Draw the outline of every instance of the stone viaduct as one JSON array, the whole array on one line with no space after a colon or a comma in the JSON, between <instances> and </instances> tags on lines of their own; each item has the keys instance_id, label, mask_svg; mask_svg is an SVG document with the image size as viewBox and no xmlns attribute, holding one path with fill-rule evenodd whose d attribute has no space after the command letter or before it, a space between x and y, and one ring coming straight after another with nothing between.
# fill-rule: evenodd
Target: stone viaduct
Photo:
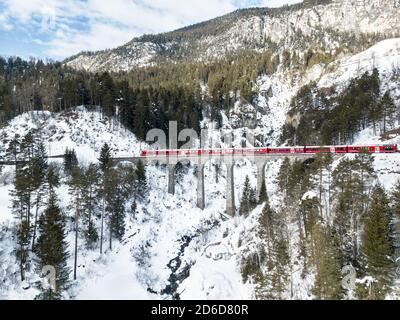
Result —
<instances>
[{"instance_id":1,"label":"stone viaduct","mask_svg":"<svg viewBox=\"0 0 400 320\"><path fill-rule=\"evenodd\" d=\"M198 166L197 175L197 205L202 211L205 207L204 169L206 163L213 159L226 165L227 170L226 185L227 189L226 196L226 213L233 217L236 212L235 203L234 180L234 166L236 162L241 159L248 159L251 163L257 167L257 191L259 195L262 185L265 181L265 174L266 164L271 161L288 157L291 161L300 160L304 161L316 156L313 154L267 154L265 155L206 155L202 156L192 155L166 156L136 157L122 157L113 159L116 163L125 161L135 163L141 161L145 164L157 163L167 165L168 169L168 191L171 195L175 193L175 166L180 162L189 162Z\"/></svg>"}]
</instances>

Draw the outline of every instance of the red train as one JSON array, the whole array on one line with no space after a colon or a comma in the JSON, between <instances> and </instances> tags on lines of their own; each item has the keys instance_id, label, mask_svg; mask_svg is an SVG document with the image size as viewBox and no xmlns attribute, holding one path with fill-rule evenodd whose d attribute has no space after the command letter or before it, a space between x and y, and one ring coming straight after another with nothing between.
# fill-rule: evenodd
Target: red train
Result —
<instances>
[{"instance_id":1,"label":"red train","mask_svg":"<svg viewBox=\"0 0 400 320\"><path fill-rule=\"evenodd\" d=\"M399 150L396 144L390 145L377 145L355 146L305 146L273 148L266 147L258 148L241 148L219 149L190 149L168 150L142 150L140 156L143 157L170 156L186 156L219 155L253 155L276 154L305 154L328 153L340 154L351 153L359 153L365 151L371 153L395 153Z\"/></svg>"}]
</instances>

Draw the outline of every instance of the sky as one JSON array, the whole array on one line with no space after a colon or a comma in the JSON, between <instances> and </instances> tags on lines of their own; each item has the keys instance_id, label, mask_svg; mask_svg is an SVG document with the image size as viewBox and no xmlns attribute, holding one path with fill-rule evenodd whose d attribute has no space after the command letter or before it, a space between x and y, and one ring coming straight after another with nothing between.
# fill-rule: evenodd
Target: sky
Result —
<instances>
[{"instance_id":1,"label":"sky","mask_svg":"<svg viewBox=\"0 0 400 320\"><path fill-rule=\"evenodd\" d=\"M133 38L144 34L165 32L223 15L240 8L253 7L274 7L301 2L301 0L0 0L0 56L19 56L25 59L32 57L44 59L60 60L83 51L92 51L116 47L129 41Z\"/></svg>"}]
</instances>

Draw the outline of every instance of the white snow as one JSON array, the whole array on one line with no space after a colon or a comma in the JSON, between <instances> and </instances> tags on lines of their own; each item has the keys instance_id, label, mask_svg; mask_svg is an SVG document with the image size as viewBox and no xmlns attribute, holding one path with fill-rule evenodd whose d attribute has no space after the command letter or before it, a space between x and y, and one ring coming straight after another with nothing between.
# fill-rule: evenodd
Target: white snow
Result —
<instances>
[{"instance_id":1,"label":"white snow","mask_svg":"<svg viewBox=\"0 0 400 320\"><path fill-rule=\"evenodd\" d=\"M151 299L152 297L143 287L139 285L135 277L136 267L131 254L129 246L125 245L123 246L119 246L117 253L112 254L112 259L96 277L90 282L86 279L82 279L85 283L76 298L79 300L138 300Z\"/></svg>"},{"instance_id":2,"label":"white snow","mask_svg":"<svg viewBox=\"0 0 400 320\"><path fill-rule=\"evenodd\" d=\"M331 66L336 66L337 70L335 72L324 75L320 80L318 84L319 87L328 87L334 85L338 85L343 88L343 86L347 84L349 80L360 76L367 71L371 72L376 67L382 75L391 73L395 70L400 68L400 38L395 38L393 39L388 39L380 42L368 49L360 53L353 56L344 58L338 61L331 63Z\"/></svg>"},{"instance_id":3,"label":"white snow","mask_svg":"<svg viewBox=\"0 0 400 320\"><path fill-rule=\"evenodd\" d=\"M135 216L127 216L127 233L121 245L115 242L113 250L100 255L97 250L84 250L81 238L78 262L78 278L68 293L73 299L171 299L170 295L161 293L167 287L171 271L168 265L174 259L181 262L177 274L190 266L189 276L180 283L177 292L182 299L254 299L254 289L252 283L242 284L239 261L258 246L254 232L262 206L257 207L247 219L239 218L226 220L223 214L225 209L226 168L222 164L219 182L215 180L215 165L210 160L205 169L206 210L202 211L196 207L196 178L194 165L185 166L183 177L177 177L175 196L167 193L167 170L161 166L147 166L147 176L150 189L148 203L139 204ZM89 112L81 107L69 114L51 114L47 112L31 112L18 116L0 130L3 145L16 134L24 135L31 128L39 129L50 155L62 155L66 147L75 148L82 164L96 161L103 142L109 143L115 156L135 156L147 145L140 142L115 120L103 118L96 112ZM225 131L233 130L235 146L241 145L244 131L264 136L265 142L275 146L285 121L291 98L300 86L310 80L318 80L323 72L319 67L315 67L306 78L294 83L279 72L272 76L259 77L255 85L257 97L255 105L237 104L233 114L223 116L223 127ZM334 85L343 86L353 77L376 66L380 70L384 88L391 89L398 103L400 96L398 84L391 76L393 65L399 61L399 39L390 39L350 58L344 58L338 62L336 71L323 75L317 84L321 87ZM11 214L9 193L11 185L12 168L6 168L0 176L0 181L7 181L0 185L0 223L5 237L2 241L0 251L2 276L13 274L0 289L0 298L33 299L37 293L32 286L24 291L18 279L18 268L12 248L16 245L10 231L14 220ZM297 228L292 222L287 222L291 242L290 251L294 268L292 272L293 296L286 296L293 299L312 299L313 272L302 278L300 267L302 262L297 258L299 250ZM380 182L389 190L400 176L400 154L379 154L374 156L374 164ZM248 174L252 186L256 185L256 168L247 160L237 162L234 170L236 204L239 204L245 178ZM282 199L275 182L281 161L273 161L267 164L266 173L267 188L272 206L278 210ZM400 143L400 136L394 133L384 142L377 131L367 128L359 133L354 144ZM61 206L70 217L68 189L64 183L58 190ZM254 114L255 130L236 126L236 121L242 121L243 114ZM213 131L207 142L208 146L220 144L222 133ZM316 190L309 190L302 199L316 197ZM71 246L73 238L71 233L68 239ZM33 280L37 280L33 274L29 274ZM333 168L341 161L336 160ZM202 124L209 124L206 118ZM187 246L181 251L186 241Z\"/></svg>"},{"instance_id":4,"label":"white snow","mask_svg":"<svg viewBox=\"0 0 400 320\"><path fill-rule=\"evenodd\" d=\"M0 224L3 223L7 222L12 219L11 211L10 206L11 206L10 199L11 198L9 194L10 189L9 186L1 186L0 189Z\"/></svg>"},{"instance_id":5,"label":"white snow","mask_svg":"<svg viewBox=\"0 0 400 320\"><path fill-rule=\"evenodd\" d=\"M119 157L139 155L140 150L147 144L140 143L133 134L116 121L101 116L100 112L90 112L82 107L77 107L75 111L58 114L52 114L46 111L39 111L25 113L13 119L6 128L0 129L0 136L3 141L7 141L17 135L22 135L26 133L30 130L39 130L45 143L47 150L49 156L54 156L63 155L66 148L74 148L80 160L84 162L94 162L98 158L100 150L104 143L108 143L111 147L113 156Z\"/></svg>"},{"instance_id":6,"label":"white snow","mask_svg":"<svg viewBox=\"0 0 400 320\"><path fill-rule=\"evenodd\" d=\"M309 191L307 192L303 195L302 200L310 200L316 198L317 198L317 194L316 193L312 191Z\"/></svg>"}]
</instances>

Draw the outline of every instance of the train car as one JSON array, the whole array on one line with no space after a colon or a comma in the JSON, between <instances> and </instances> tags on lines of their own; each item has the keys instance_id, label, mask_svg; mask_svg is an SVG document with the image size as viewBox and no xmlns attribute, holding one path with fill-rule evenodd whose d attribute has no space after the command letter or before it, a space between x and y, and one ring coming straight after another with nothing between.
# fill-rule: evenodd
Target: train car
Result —
<instances>
[{"instance_id":1,"label":"train car","mask_svg":"<svg viewBox=\"0 0 400 320\"><path fill-rule=\"evenodd\" d=\"M339 154L344 153L348 153L348 146L334 146L332 147L334 151L333 152L333 153L337 153Z\"/></svg>"},{"instance_id":2,"label":"train car","mask_svg":"<svg viewBox=\"0 0 400 320\"><path fill-rule=\"evenodd\" d=\"M268 153L271 154L286 154L291 153L291 149L293 148L268 148Z\"/></svg>"},{"instance_id":3,"label":"train car","mask_svg":"<svg viewBox=\"0 0 400 320\"><path fill-rule=\"evenodd\" d=\"M247 148L243 149L243 155L251 156L255 155L256 151L256 149L252 148Z\"/></svg>"},{"instance_id":4,"label":"train car","mask_svg":"<svg viewBox=\"0 0 400 320\"><path fill-rule=\"evenodd\" d=\"M159 156L166 156L168 151L166 150L158 150L158 149L154 151L150 151L154 154L152 155Z\"/></svg>"},{"instance_id":5,"label":"train car","mask_svg":"<svg viewBox=\"0 0 400 320\"><path fill-rule=\"evenodd\" d=\"M204 155L223 155L224 150L222 149L207 149L209 150L204 150Z\"/></svg>"},{"instance_id":6,"label":"train car","mask_svg":"<svg viewBox=\"0 0 400 320\"><path fill-rule=\"evenodd\" d=\"M234 155L236 150L237 149L231 148L227 149L226 149L221 153L224 155Z\"/></svg>"},{"instance_id":7,"label":"train car","mask_svg":"<svg viewBox=\"0 0 400 320\"><path fill-rule=\"evenodd\" d=\"M310 146L305 146L305 153L308 154L313 153L311 154L318 153L329 153L331 152L331 148L330 147L326 147Z\"/></svg>"},{"instance_id":8,"label":"train car","mask_svg":"<svg viewBox=\"0 0 400 320\"><path fill-rule=\"evenodd\" d=\"M190 156L197 156L199 150L195 149L185 149L183 150L179 150L179 155Z\"/></svg>"},{"instance_id":9,"label":"train car","mask_svg":"<svg viewBox=\"0 0 400 320\"><path fill-rule=\"evenodd\" d=\"M257 148L256 150L255 148L254 154L257 155L261 155L268 154L268 148Z\"/></svg>"},{"instance_id":10,"label":"train car","mask_svg":"<svg viewBox=\"0 0 400 320\"><path fill-rule=\"evenodd\" d=\"M396 153L398 150L397 144L392 144L394 145L384 145L379 147L379 152L382 153Z\"/></svg>"},{"instance_id":11,"label":"train car","mask_svg":"<svg viewBox=\"0 0 400 320\"><path fill-rule=\"evenodd\" d=\"M379 152L379 146L348 146L348 153L360 153L364 152L373 153Z\"/></svg>"},{"instance_id":12,"label":"train car","mask_svg":"<svg viewBox=\"0 0 400 320\"><path fill-rule=\"evenodd\" d=\"M306 153L306 149L305 148L307 147L293 147L295 148L291 148L293 149L293 153L298 153L303 154L301 153Z\"/></svg>"}]
</instances>

